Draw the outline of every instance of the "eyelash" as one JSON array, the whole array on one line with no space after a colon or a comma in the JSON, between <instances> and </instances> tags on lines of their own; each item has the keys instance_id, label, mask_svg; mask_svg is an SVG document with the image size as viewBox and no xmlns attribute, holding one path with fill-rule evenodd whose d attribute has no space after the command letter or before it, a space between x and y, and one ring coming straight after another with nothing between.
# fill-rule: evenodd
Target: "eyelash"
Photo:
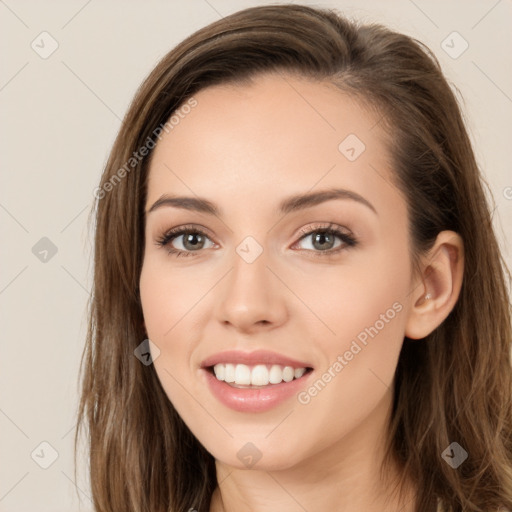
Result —
<instances>
[{"instance_id":1,"label":"eyelash","mask_svg":"<svg viewBox=\"0 0 512 512\"><path fill-rule=\"evenodd\" d=\"M315 226L312 228L301 230L299 241L315 233L334 235L341 239L344 245L337 248L325 251L313 251L317 257L326 257L333 256L345 249L357 246L358 242L353 236L341 231L332 223L326 226ZM183 251L169 246L170 242L182 235L189 234L199 234L209 239L208 234L201 229L190 225L170 229L155 241L158 247L166 247L169 254L173 254L175 257L186 256L195 256L195 252L201 252L200 250L196 251ZM311 252L310 249L305 251Z\"/></svg>"}]
</instances>

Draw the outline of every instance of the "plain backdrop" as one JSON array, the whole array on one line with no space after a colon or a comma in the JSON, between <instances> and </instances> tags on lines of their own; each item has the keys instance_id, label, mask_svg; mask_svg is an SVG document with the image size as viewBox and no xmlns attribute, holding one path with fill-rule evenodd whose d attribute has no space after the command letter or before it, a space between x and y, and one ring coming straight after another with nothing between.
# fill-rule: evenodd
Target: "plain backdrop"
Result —
<instances>
[{"instance_id":1,"label":"plain backdrop","mask_svg":"<svg viewBox=\"0 0 512 512\"><path fill-rule=\"evenodd\" d=\"M86 457L79 465L77 482L73 473L73 440L77 403L78 368L85 338L85 310L91 283L91 239L87 229L87 218L97 183L123 116L139 84L164 54L193 31L237 10L259 4L251 0L127 1L30 1L0 0L0 38L3 48L0 71L1 149L0 223L2 227L0 277L1 338L0 385L0 512L47 512L92 511ZM336 8L348 16L369 22L377 21L425 42L437 55L448 79L458 88L479 164L494 196L494 224L509 267L511 263L512 176L510 162L512 106L512 79L510 50L512 46L512 4L510 0L449 1L401 0L387 1L295 2Z\"/></svg>"}]
</instances>

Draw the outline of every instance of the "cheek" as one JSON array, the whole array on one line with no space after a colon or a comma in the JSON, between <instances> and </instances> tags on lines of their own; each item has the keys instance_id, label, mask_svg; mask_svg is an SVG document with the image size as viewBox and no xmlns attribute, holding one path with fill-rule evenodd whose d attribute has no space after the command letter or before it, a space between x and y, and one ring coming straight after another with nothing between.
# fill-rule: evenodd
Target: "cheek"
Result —
<instances>
[{"instance_id":1,"label":"cheek","mask_svg":"<svg viewBox=\"0 0 512 512\"><path fill-rule=\"evenodd\" d=\"M389 397L403 340L406 312L404 297L407 293L408 281L405 262L395 262L395 266L381 267L368 266L361 274L355 270L337 280L332 278L326 291L332 301L330 306L323 311L323 319L336 334L316 337L318 346L325 357L322 367L318 368L317 379L297 397L300 404L301 413L310 418L315 417L318 423L323 425L323 442L326 446L336 438L349 432L364 422L367 417ZM379 272L378 268L387 269Z\"/></svg>"},{"instance_id":2,"label":"cheek","mask_svg":"<svg viewBox=\"0 0 512 512\"><path fill-rule=\"evenodd\" d=\"M158 257L152 256L146 258L142 270L140 280L140 290L143 313L148 334L152 334L157 339L163 340L172 337L174 331L180 327L179 322L184 319L200 298L206 294L211 285L212 278L208 279L203 279L198 272L185 269L179 270L174 269L159 255Z\"/></svg>"},{"instance_id":3,"label":"cheek","mask_svg":"<svg viewBox=\"0 0 512 512\"><path fill-rule=\"evenodd\" d=\"M147 258L143 266L140 279L140 294L145 325L148 337L160 350L159 356L154 359L154 365L157 375L168 398L181 416L187 416L186 402L182 386L187 380L187 374L191 348L190 332L188 338L183 329L187 312L193 304L191 286L186 286L186 281L180 278L179 273L172 273L154 258Z\"/></svg>"},{"instance_id":4,"label":"cheek","mask_svg":"<svg viewBox=\"0 0 512 512\"><path fill-rule=\"evenodd\" d=\"M330 300L318 298L321 305L322 319L330 328L331 334L319 339L323 352L328 354L328 367L338 361L338 356L342 356L344 368L342 373L363 384L360 379L381 380L387 385L391 384L404 336L406 321L406 298L410 291L410 262L404 254L399 257L391 251L375 251L363 264L360 260L357 266L340 271L339 275L324 283L325 296ZM345 371L350 366L350 371Z\"/></svg>"},{"instance_id":5,"label":"cheek","mask_svg":"<svg viewBox=\"0 0 512 512\"><path fill-rule=\"evenodd\" d=\"M174 268L160 255L156 256L150 255L144 262L140 279L140 291L143 314L148 337L160 350L160 355L155 361L155 368L165 390L175 406L183 394L183 388L179 385L190 381L191 373L198 370L192 366L194 352L201 338L199 317L206 315L204 309L207 305L206 296L218 279L217 275L204 275L201 271L191 267L179 269Z\"/></svg>"},{"instance_id":6,"label":"cheek","mask_svg":"<svg viewBox=\"0 0 512 512\"><path fill-rule=\"evenodd\" d=\"M141 274L140 283L140 291L143 315L148 337L160 350L160 357L154 361L157 371L165 368L169 371L175 371L169 367L169 363L178 359L182 361L186 355L185 351L187 346L183 337L177 336L183 323L179 320L185 318L191 302L189 296L192 292L180 278L178 274L172 273L154 258L148 258L144 263Z\"/></svg>"}]
</instances>

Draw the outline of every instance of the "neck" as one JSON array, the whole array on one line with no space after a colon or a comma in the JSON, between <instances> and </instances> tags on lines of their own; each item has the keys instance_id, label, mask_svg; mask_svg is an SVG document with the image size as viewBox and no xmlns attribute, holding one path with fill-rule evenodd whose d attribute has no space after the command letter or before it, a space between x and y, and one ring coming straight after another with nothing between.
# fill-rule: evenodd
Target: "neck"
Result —
<instances>
[{"instance_id":1,"label":"neck","mask_svg":"<svg viewBox=\"0 0 512 512\"><path fill-rule=\"evenodd\" d=\"M211 499L210 512L268 512L278 510L282 512L295 512L299 510L335 510L341 512L396 512L414 512L414 488L410 480L405 484L400 495L397 483L400 472L397 462L390 462L384 476L379 472L384 458L385 440L382 434L388 426L390 403L389 396L353 432L339 440L335 445L313 455L294 466L279 470L251 469L241 469L228 466L216 460L217 479L218 485Z\"/></svg>"}]
</instances>

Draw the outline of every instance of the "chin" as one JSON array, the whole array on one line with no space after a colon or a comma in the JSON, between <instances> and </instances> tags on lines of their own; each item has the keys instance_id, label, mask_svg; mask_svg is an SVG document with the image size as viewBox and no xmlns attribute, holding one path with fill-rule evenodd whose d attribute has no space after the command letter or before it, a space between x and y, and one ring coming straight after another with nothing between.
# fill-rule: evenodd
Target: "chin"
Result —
<instances>
[{"instance_id":1,"label":"chin","mask_svg":"<svg viewBox=\"0 0 512 512\"><path fill-rule=\"evenodd\" d=\"M270 442L264 439L258 440L255 435L252 442L249 437L245 437L246 440L234 439L228 444L227 442L224 446L217 444L211 450L207 443L203 445L212 455L218 462L237 469L247 470L272 471L288 470L298 464L306 458L306 454L298 451L291 445L284 452L282 444Z\"/></svg>"}]
</instances>

